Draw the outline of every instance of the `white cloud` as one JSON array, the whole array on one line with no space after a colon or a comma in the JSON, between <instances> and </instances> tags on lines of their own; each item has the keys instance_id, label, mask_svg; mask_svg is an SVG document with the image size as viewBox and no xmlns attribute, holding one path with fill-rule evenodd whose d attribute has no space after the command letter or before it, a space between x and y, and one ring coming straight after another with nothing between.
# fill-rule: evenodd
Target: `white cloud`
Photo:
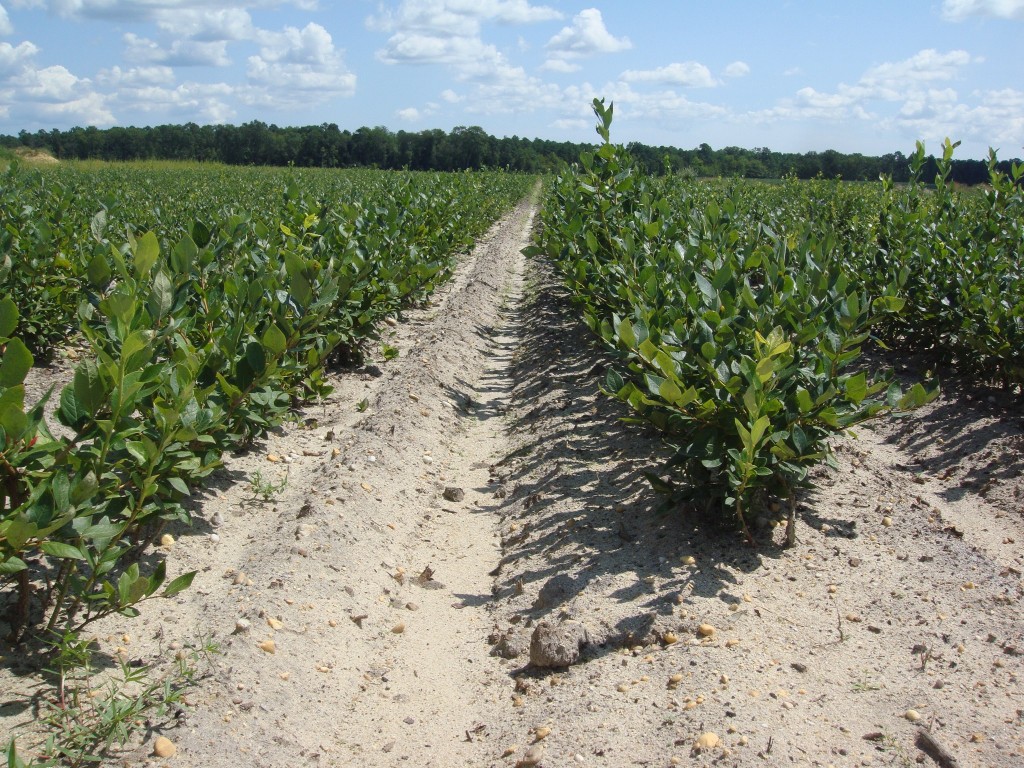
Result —
<instances>
[{"instance_id":1,"label":"white cloud","mask_svg":"<svg viewBox=\"0 0 1024 768\"><path fill-rule=\"evenodd\" d=\"M162 30L176 37L185 37L200 42L210 42L252 39L256 33L250 14L241 8L208 9L186 9L161 10L154 12L154 20Z\"/></svg>"},{"instance_id":2,"label":"white cloud","mask_svg":"<svg viewBox=\"0 0 1024 768\"><path fill-rule=\"evenodd\" d=\"M8 35L13 34L14 28L10 21L7 11L1 3L0 5L0 35Z\"/></svg>"},{"instance_id":3,"label":"white cloud","mask_svg":"<svg viewBox=\"0 0 1024 768\"><path fill-rule=\"evenodd\" d=\"M634 90L626 81L606 85L600 93L615 103L615 118L625 121L640 119L672 124L684 119L706 118L723 118L730 113L726 107L710 103L693 101L673 89L642 93Z\"/></svg>"},{"instance_id":4,"label":"white cloud","mask_svg":"<svg viewBox=\"0 0 1024 768\"><path fill-rule=\"evenodd\" d=\"M559 71L567 71L564 67L565 63L594 55L620 52L632 48L632 42L626 37L616 38L606 29L600 9L590 8L582 11L575 16L571 25L565 27L548 41L546 47L549 52L549 58L545 65L546 69L558 69L560 61L563 68Z\"/></svg>"},{"instance_id":5,"label":"white cloud","mask_svg":"<svg viewBox=\"0 0 1024 768\"><path fill-rule=\"evenodd\" d=\"M984 16L1012 20L1024 20L1024 0L944 0L942 7L942 15L944 19L951 21L961 21L970 16Z\"/></svg>"},{"instance_id":6,"label":"white cloud","mask_svg":"<svg viewBox=\"0 0 1024 768\"><path fill-rule=\"evenodd\" d=\"M32 42L24 41L15 46L5 42L0 43L0 82L3 82L5 78L18 72L38 53L39 49Z\"/></svg>"},{"instance_id":7,"label":"white cloud","mask_svg":"<svg viewBox=\"0 0 1024 768\"><path fill-rule=\"evenodd\" d=\"M286 27L282 33L262 33L260 54L248 57L247 75L253 87L242 94L245 103L282 108L304 106L354 94L357 80L356 75L348 71L340 53L335 47L330 33L319 24L309 23L304 28Z\"/></svg>"},{"instance_id":8,"label":"white cloud","mask_svg":"<svg viewBox=\"0 0 1024 768\"><path fill-rule=\"evenodd\" d=\"M526 24L563 18L557 10L544 6L534 6L525 0L404 0L397 10L370 17L366 23L373 29L386 32L417 31L440 35L454 35L471 36L479 34L481 22L492 21L505 24Z\"/></svg>"},{"instance_id":9,"label":"white cloud","mask_svg":"<svg viewBox=\"0 0 1024 768\"><path fill-rule=\"evenodd\" d=\"M175 80L174 70L170 67L157 65L153 66L134 67L127 69L115 66L108 70L100 70L96 79L101 86L112 88L125 88L173 84Z\"/></svg>"},{"instance_id":10,"label":"white cloud","mask_svg":"<svg viewBox=\"0 0 1024 768\"><path fill-rule=\"evenodd\" d=\"M446 89L441 92L441 98L447 103L453 104L463 100L456 92L451 89Z\"/></svg>"},{"instance_id":11,"label":"white cloud","mask_svg":"<svg viewBox=\"0 0 1024 768\"><path fill-rule=\"evenodd\" d=\"M12 0L12 7L44 8L61 16L124 21L141 21L154 20L162 12L178 12L195 9L202 11L225 8L229 9L291 5L304 10L313 10L316 6L316 0Z\"/></svg>"},{"instance_id":12,"label":"white cloud","mask_svg":"<svg viewBox=\"0 0 1024 768\"><path fill-rule=\"evenodd\" d=\"M750 69L749 65L742 61L735 61L726 66L724 73L725 76L733 78L743 77L750 73Z\"/></svg>"},{"instance_id":13,"label":"white cloud","mask_svg":"<svg viewBox=\"0 0 1024 768\"><path fill-rule=\"evenodd\" d=\"M852 85L841 83L832 91L820 91L811 87L800 88L791 98L782 100L772 108L740 115L737 119L765 123L784 121L816 121L837 124L852 120L862 121L879 133L893 132L909 141L920 139L935 144L946 138L970 140L977 145L1002 144L1012 152L1024 143L1024 92L1013 89L975 91L964 99L953 86L961 80L963 69L981 60L962 50L943 52L927 49L901 61L884 63L870 68Z\"/></svg>"},{"instance_id":14,"label":"white cloud","mask_svg":"<svg viewBox=\"0 0 1024 768\"><path fill-rule=\"evenodd\" d=\"M690 62L674 63L652 70L628 70L622 73L621 79L626 82L654 82L691 87L713 87L719 85L708 68L699 62L689 61Z\"/></svg>"},{"instance_id":15,"label":"white cloud","mask_svg":"<svg viewBox=\"0 0 1024 768\"><path fill-rule=\"evenodd\" d=\"M231 61L227 53L227 41L210 41L206 42L187 39L174 40L168 45L162 45L156 41L127 32L123 37L125 44L125 57L129 62L166 64L172 66L202 66L225 67L230 65Z\"/></svg>"},{"instance_id":16,"label":"white cloud","mask_svg":"<svg viewBox=\"0 0 1024 768\"><path fill-rule=\"evenodd\" d=\"M377 59L389 64L441 65L452 68L458 80L499 80L526 77L523 70L510 64L504 54L481 37L483 23L522 24L561 18L561 13L545 6L534 6L523 0L405 0L395 11L369 18L366 22L371 29L391 33L386 46L377 52Z\"/></svg>"},{"instance_id":17,"label":"white cloud","mask_svg":"<svg viewBox=\"0 0 1024 768\"><path fill-rule=\"evenodd\" d=\"M869 69L860 79L859 84L868 88L895 94L923 83L951 80L957 76L959 69L975 60L966 51L956 50L946 53L940 53L933 49L926 49L901 62L885 63Z\"/></svg>"},{"instance_id":18,"label":"white cloud","mask_svg":"<svg viewBox=\"0 0 1024 768\"><path fill-rule=\"evenodd\" d=\"M811 87L805 87L798 90L793 98L784 99L772 108L748 114L750 118L760 121L811 119L840 121L852 118L868 120L878 119L876 109L879 102L901 105L930 102L934 94L947 92L936 86L957 80L963 67L977 61L965 51L959 50L941 53L932 49L926 49L905 60L880 64L870 68L852 85L840 83L834 92L823 92Z\"/></svg>"},{"instance_id":19,"label":"white cloud","mask_svg":"<svg viewBox=\"0 0 1024 768\"><path fill-rule=\"evenodd\" d=\"M204 83L186 82L172 88L153 85L132 88L122 87L116 93L115 99L119 105L132 112L152 115L155 121L166 121L187 122L198 121L212 124L229 122L236 113L230 102L237 88L224 83Z\"/></svg>"}]
</instances>

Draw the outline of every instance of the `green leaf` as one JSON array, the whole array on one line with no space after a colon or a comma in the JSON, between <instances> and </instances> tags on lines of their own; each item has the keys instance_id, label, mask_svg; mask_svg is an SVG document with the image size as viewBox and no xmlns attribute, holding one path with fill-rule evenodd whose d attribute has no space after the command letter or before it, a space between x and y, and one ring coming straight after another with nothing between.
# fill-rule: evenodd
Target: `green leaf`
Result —
<instances>
[{"instance_id":1,"label":"green leaf","mask_svg":"<svg viewBox=\"0 0 1024 768\"><path fill-rule=\"evenodd\" d=\"M845 387L845 395L848 400L858 406L867 395L868 391L866 376L864 371L846 380Z\"/></svg>"},{"instance_id":2,"label":"green leaf","mask_svg":"<svg viewBox=\"0 0 1024 768\"><path fill-rule=\"evenodd\" d=\"M262 344L272 357L279 357L287 348L287 340L283 332L278 328L276 324L271 324L264 333L262 339Z\"/></svg>"},{"instance_id":3,"label":"green leaf","mask_svg":"<svg viewBox=\"0 0 1024 768\"><path fill-rule=\"evenodd\" d=\"M171 309L173 305L174 297L173 287L169 277L163 271L159 271L154 279L150 299L150 305L151 315L158 320L163 318Z\"/></svg>"},{"instance_id":4,"label":"green leaf","mask_svg":"<svg viewBox=\"0 0 1024 768\"><path fill-rule=\"evenodd\" d=\"M770 425L770 419L767 415L763 415L752 425L751 432L751 438L752 444L755 448L760 443L766 431Z\"/></svg>"},{"instance_id":5,"label":"green leaf","mask_svg":"<svg viewBox=\"0 0 1024 768\"><path fill-rule=\"evenodd\" d=\"M6 434L9 439L18 440L22 438L29 427L29 421L21 406L15 403L7 402L0 402L0 426Z\"/></svg>"},{"instance_id":6,"label":"green leaf","mask_svg":"<svg viewBox=\"0 0 1024 768\"><path fill-rule=\"evenodd\" d=\"M9 337L17 327L19 316L17 306L10 296L6 296L0 303L0 337L5 338Z\"/></svg>"},{"instance_id":7,"label":"green leaf","mask_svg":"<svg viewBox=\"0 0 1024 768\"><path fill-rule=\"evenodd\" d=\"M698 288L705 297L709 303L713 304L715 309L717 309L718 303L718 294L710 281L698 272L695 276L695 280Z\"/></svg>"},{"instance_id":8,"label":"green leaf","mask_svg":"<svg viewBox=\"0 0 1024 768\"><path fill-rule=\"evenodd\" d=\"M13 387L23 384L26 375L33 365L33 357L24 343L16 337L7 342L6 350L0 363L0 387Z\"/></svg>"},{"instance_id":9,"label":"green leaf","mask_svg":"<svg viewBox=\"0 0 1024 768\"><path fill-rule=\"evenodd\" d=\"M27 569L27 565L24 561L17 557L12 556L0 562L0 575L8 576L18 573Z\"/></svg>"},{"instance_id":10,"label":"green leaf","mask_svg":"<svg viewBox=\"0 0 1024 768\"><path fill-rule=\"evenodd\" d=\"M182 275L187 275L189 272L198 255L198 247L192 237L187 235L173 247L169 256L169 263L173 271Z\"/></svg>"},{"instance_id":11,"label":"green leaf","mask_svg":"<svg viewBox=\"0 0 1024 768\"><path fill-rule=\"evenodd\" d=\"M245 358L253 372L257 376L262 375L266 368L267 360L262 344L251 342L246 346L245 353Z\"/></svg>"},{"instance_id":12,"label":"green leaf","mask_svg":"<svg viewBox=\"0 0 1024 768\"><path fill-rule=\"evenodd\" d=\"M27 541L38 534L38 526L33 522L20 517L16 517L6 522L0 530L9 547L16 551L22 549Z\"/></svg>"},{"instance_id":13,"label":"green leaf","mask_svg":"<svg viewBox=\"0 0 1024 768\"><path fill-rule=\"evenodd\" d=\"M74 375L73 386L74 397L77 401L76 417L80 409L90 416L95 416L107 399L107 389L100 375L98 367L94 360L85 360L77 367Z\"/></svg>"},{"instance_id":14,"label":"green leaf","mask_svg":"<svg viewBox=\"0 0 1024 768\"><path fill-rule=\"evenodd\" d=\"M96 254L92 259L87 267L86 274L90 284L94 287L99 288L103 288L109 283L112 273L106 258L100 254Z\"/></svg>"},{"instance_id":15,"label":"green leaf","mask_svg":"<svg viewBox=\"0 0 1024 768\"><path fill-rule=\"evenodd\" d=\"M63 542L53 541L46 541L41 544L40 548L44 553L54 557L63 559L86 560L86 557L79 548Z\"/></svg>"},{"instance_id":16,"label":"green leaf","mask_svg":"<svg viewBox=\"0 0 1024 768\"><path fill-rule=\"evenodd\" d=\"M159 255L160 248L158 239L154 232L150 231L143 235L138 242L134 255L134 262L136 274L143 279L147 278Z\"/></svg>"},{"instance_id":17,"label":"green leaf","mask_svg":"<svg viewBox=\"0 0 1024 768\"><path fill-rule=\"evenodd\" d=\"M191 585L196 575L197 571L192 571L181 575L171 581L166 587L162 593L163 597L168 598L172 597L189 588Z\"/></svg>"},{"instance_id":18,"label":"green leaf","mask_svg":"<svg viewBox=\"0 0 1024 768\"><path fill-rule=\"evenodd\" d=\"M637 343L637 339L632 326L629 320L624 319L619 324L616 329L620 341L627 347L631 349L635 349Z\"/></svg>"},{"instance_id":19,"label":"green leaf","mask_svg":"<svg viewBox=\"0 0 1024 768\"><path fill-rule=\"evenodd\" d=\"M806 414L812 411L814 407L814 402L809 392L803 388L797 390L796 396L798 408L802 414Z\"/></svg>"},{"instance_id":20,"label":"green leaf","mask_svg":"<svg viewBox=\"0 0 1024 768\"><path fill-rule=\"evenodd\" d=\"M189 489L186 483L179 477L171 477L167 479L167 483L178 492L185 496L191 495Z\"/></svg>"}]
</instances>

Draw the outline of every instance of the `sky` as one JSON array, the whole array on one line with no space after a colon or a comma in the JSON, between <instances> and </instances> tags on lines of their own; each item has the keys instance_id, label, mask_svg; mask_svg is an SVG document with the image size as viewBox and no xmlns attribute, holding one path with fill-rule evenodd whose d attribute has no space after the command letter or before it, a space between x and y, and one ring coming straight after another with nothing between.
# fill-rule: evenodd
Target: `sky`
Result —
<instances>
[{"instance_id":1,"label":"sky","mask_svg":"<svg viewBox=\"0 0 1024 768\"><path fill-rule=\"evenodd\" d=\"M703 144L797 152L835 150L873 155L913 151L917 139L935 154L944 138L963 141L956 157L983 158L991 145L1005 158L1024 157L1024 0L700 0L249 0L0 0L0 134L85 126L242 123L254 120L285 126L333 123L346 130L379 125L394 131L479 126L492 135L597 142L590 103L597 96L615 103L612 141L694 148Z\"/></svg>"}]
</instances>

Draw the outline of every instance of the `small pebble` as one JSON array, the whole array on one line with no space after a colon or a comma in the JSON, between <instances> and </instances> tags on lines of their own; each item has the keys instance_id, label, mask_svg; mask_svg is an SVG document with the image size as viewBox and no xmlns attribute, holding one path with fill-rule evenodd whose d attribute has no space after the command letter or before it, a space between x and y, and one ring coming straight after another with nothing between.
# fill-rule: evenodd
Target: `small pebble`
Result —
<instances>
[{"instance_id":1,"label":"small pebble","mask_svg":"<svg viewBox=\"0 0 1024 768\"><path fill-rule=\"evenodd\" d=\"M535 744L528 749L520 760L516 764L517 768L530 768L528 767L539 765L543 759L545 750L543 745Z\"/></svg>"},{"instance_id":2,"label":"small pebble","mask_svg":"<svg viewBox=\"0 0 1024 768\"><path fill-rule=\"evenodd\" d=\"M921 718L921 714L917 711L913 709L907 709L904 714L904 718L910 722L918 722Z\"/></svg>"},{"instance_id":3,"label":"small pebble","mask_svg":"<svg viewBox=\"0 0 1024 768\"><path fill-rule=\"evenodd\" d=\"M274 654L276 651L276 644L274 640L266 640L258 644L258 646L260 649L269 654Z\"/></svg>"},{"instance_id":4,"label":"small pebble","mask_svg":"<svg viewBox=\"0 0 1024 768\"><path fill-rule=\"evenodd\" d=\"M399 622L391 629L392 633L397 634L403 634L406 628L404 622Z\"/></svg>"},{"instance_id":5,"label":"small pebble","mask_svg":"<svg viewBox=\"0 0 1024 768\"><path fill-rule=\"evenodd\" d=\"M704 624L699 625L697 632L699 636L704 637L710 637L715 634L716 629L713 625L704 623Z\"/></svg>"},{"instance_id":6,"label":"small pebble","mask_svg":"<svg viewBox=\"0 0 1024 768\"><path fill-rule=\"evenodd\" d=\"M163 736L159 736L154 740L153 751L154 755L161 758L168 758L173 757L176 753L176 745L169 739Z\"/></svg>"},{"instance_id":7,"label":"small pebble","mask_svg":"<svg viewBox=\"0 0 1024 768\"><path fill-rule=\"evenodd\" d=\"M721 741L719 736L712 732L704 732L696 740L694 744L694 749L700 751L714 749L720 745Z\"/></svg>"},{"instance_id":8,"label":"small pebble","mask_svg":"<svg viewBox=\"0 0 1024 768\"><path fill-rule=\"evenodd\" d=\"M164 534L160 540L160 546L165 549L170 549L174 546L175 542L174 537L170 534Z\"/></svg>"}]
</instances>

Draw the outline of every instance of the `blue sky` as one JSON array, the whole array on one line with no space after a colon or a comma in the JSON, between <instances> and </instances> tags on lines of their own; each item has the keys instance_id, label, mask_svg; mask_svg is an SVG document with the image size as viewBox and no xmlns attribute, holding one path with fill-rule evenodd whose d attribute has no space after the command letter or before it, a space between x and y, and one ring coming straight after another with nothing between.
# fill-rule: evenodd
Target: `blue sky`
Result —
<instances>
[{"instance_id":1,"label":"blue sky","mask_svg":"<svg viewBox=\"0 0 1024 768\"><path fill-rule=\"evenodd\" d=\"M344 129L381 125L396 131L478 125L490 133L578 141L595 141L589 101L602 95L617 105L612 139L692 148L705 141L712 146L768 147L780 151L909 152L920 138L934 151L945 136L963 141L959 157L984 157L991 145L1004 157L1024 157L1024 0L865 0L861 2L737 0L689 1L363 0L0 0L0 133L76 126L238 123L256 119L280 125L335 123Z\"/></svg>"}]
</instances>

